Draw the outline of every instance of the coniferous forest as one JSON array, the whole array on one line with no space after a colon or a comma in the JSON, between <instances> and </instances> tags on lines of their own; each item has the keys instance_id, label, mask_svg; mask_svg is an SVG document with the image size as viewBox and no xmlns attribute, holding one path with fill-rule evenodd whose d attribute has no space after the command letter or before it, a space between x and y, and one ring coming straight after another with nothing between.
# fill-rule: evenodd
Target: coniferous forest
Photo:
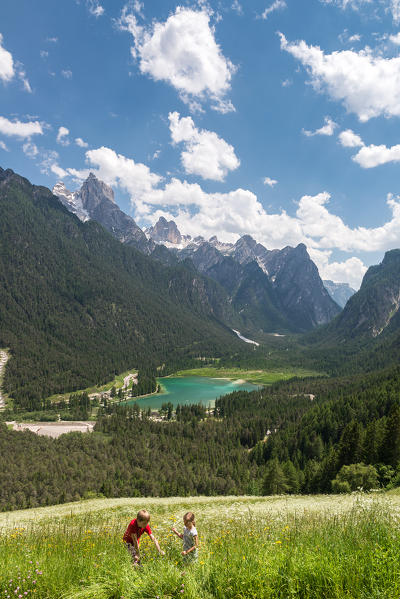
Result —
<instances>
[{"instance_id":1,"label":"coniferous forest","mask_svg":"<svg viewBox=\"0 0 400 599\"><path fill-rule=\"evenodd\" d=\"M95 496L184 496L188 495L305 493L346 492L360 488L389 488L400 484L400 370L395 368L378 374L335 379L297 379L253 392L237 392L218 399L213 414L205 415L204 409L194 406L178 409L178 419L169 420L166 413L162 421L154 421L146 411L114 405L100 411L94 434L69 433L57 439L39 437L30 432L14 432L1 425L0 455L8 458L0 460L0 507L5 510L64 502Z\"/></svg>"},{"instance_id":2,"label":"coniferous forest","mask_svg":"<svg viewBox=\"0 0 400 599\"><path fill-rule=\"evenodd\" d=\"M47 189L36 187L10 171L0 171L0 347L8 348L10 355L2 385L14 403L2 413L2 418L54 419L60 413L63 419L86 419L97 416L94 434L71 433L54 439L9 430L5 424L0 424L0 510L5 510L58 503L94 496L147 496L348 492L358 488L389 488L400 484L400 425L399 314L394 314L384 332L372 335L365 326L357 329L363 309L383 320L375 289L397 285L400 266L399 252L389 252L381 266L372 269L359 293L331 324L303 337L265 339L258 348L241 342L223 323L230 309L218 284L200 275L189 264L166 266L117 241L94 222L82 223L67 211ZM157 418L148 412L116 402L96 402L77 390L110 380L118 373L135 366L140 373L134 395L155 390L156 376L169 374L181 369L212 363L217 359L220 366L263 370L284 365L301 366L319 371L322 376L281 382L251 393L237 392L217 399L211 412L200 406L164 406ZM47 399L52 393L71 393L69 400L54 403Z\"/></svg>"}]
</instances>

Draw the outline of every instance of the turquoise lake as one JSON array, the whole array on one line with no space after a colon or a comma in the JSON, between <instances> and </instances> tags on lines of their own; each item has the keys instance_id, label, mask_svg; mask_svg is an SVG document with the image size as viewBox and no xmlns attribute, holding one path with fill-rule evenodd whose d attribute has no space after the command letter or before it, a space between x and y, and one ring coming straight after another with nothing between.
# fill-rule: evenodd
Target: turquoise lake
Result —
<instances>
[{"instance_id":1,"label":"turquoise lake","mask_svg":"<svg viewBox=\"0 0 400 599\"><path fill-rule=\"evenodd\" d=\"M250 383L235 383L235 381L205 377L193 376L189 377L171 377L158 379L158 383L162 385L164 392L159 394L139 399L126 402L128 404L136 404L142 408L160 409L163 403L171 402L175 408L178 404L182 405L187 404L195 404L200 403L207 406L214 407L215 399L221 396L239 390L252 391L261 387Z\"/></svg>"}]
</instances>

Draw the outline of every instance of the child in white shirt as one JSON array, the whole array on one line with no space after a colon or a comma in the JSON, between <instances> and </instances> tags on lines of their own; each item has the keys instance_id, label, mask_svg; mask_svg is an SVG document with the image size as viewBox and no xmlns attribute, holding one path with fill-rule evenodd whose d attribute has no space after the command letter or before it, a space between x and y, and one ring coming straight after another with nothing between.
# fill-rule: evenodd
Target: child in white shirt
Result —
<instances>
[{"instance_id":1,"label":"child in white shirt","mask_svg":"<svg viewBox=\"0 0 400 599\"><path fill-rule=\"evenodd\" d=\"M198 549L199 545L198 536L197 530L195 526L195 517L193 512L188 512L183 516L184 526L183 533L179 533L174 527L171 529L179 538L183 540L183 548L182 555L186 558L184 559L196 560L198 556Z\"/></svg>"}]
</instances>

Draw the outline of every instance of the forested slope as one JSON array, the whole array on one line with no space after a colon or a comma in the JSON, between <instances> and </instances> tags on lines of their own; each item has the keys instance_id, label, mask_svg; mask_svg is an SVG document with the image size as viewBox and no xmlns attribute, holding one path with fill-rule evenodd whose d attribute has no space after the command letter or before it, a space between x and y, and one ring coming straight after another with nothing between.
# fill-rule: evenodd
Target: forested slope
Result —
<instances>
[{"instance_id":1,"label":"forested slope","mask_svg":"<svg viewBox=\"0 0 400 599\"><path fill-rule=\"evenodd\" d=\"M163 363L167 359L179 367L196 355L217 355L232 348L240 349L244 346L219 320L223 311L229 309L217 284L182 266L165 267L130 247L123 246L94 222L82 223L62 206L47 188L34 186L11 171L0 170L0 347L10 348L12 356L7 366L4 382L5 389L19 404L32 410L39 407L39 399L57 392L69 391L111 379L115 373L132 367L147 368Z\"/></svg>"}]
</instances>

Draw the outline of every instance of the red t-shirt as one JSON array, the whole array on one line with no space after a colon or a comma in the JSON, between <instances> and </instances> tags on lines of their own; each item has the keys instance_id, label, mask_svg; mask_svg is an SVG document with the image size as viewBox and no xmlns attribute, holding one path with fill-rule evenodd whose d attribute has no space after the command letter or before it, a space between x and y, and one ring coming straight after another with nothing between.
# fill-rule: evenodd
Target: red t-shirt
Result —
<instances>
[{"instance_id":1,"label":"red t-shirt","mask_svg":"<svg viewBox=\"0 0 400 599\"><path fill-rule=\"evenodd\" d=\"M127 543L133 544L132 538L131 534L136 534L138 542L143 533L147 533L149 535L153 534L148 524L145 528L139 528L137 522L136 518L131 521L123 537L123 541Z\"/></svg>"}]
</instances>

